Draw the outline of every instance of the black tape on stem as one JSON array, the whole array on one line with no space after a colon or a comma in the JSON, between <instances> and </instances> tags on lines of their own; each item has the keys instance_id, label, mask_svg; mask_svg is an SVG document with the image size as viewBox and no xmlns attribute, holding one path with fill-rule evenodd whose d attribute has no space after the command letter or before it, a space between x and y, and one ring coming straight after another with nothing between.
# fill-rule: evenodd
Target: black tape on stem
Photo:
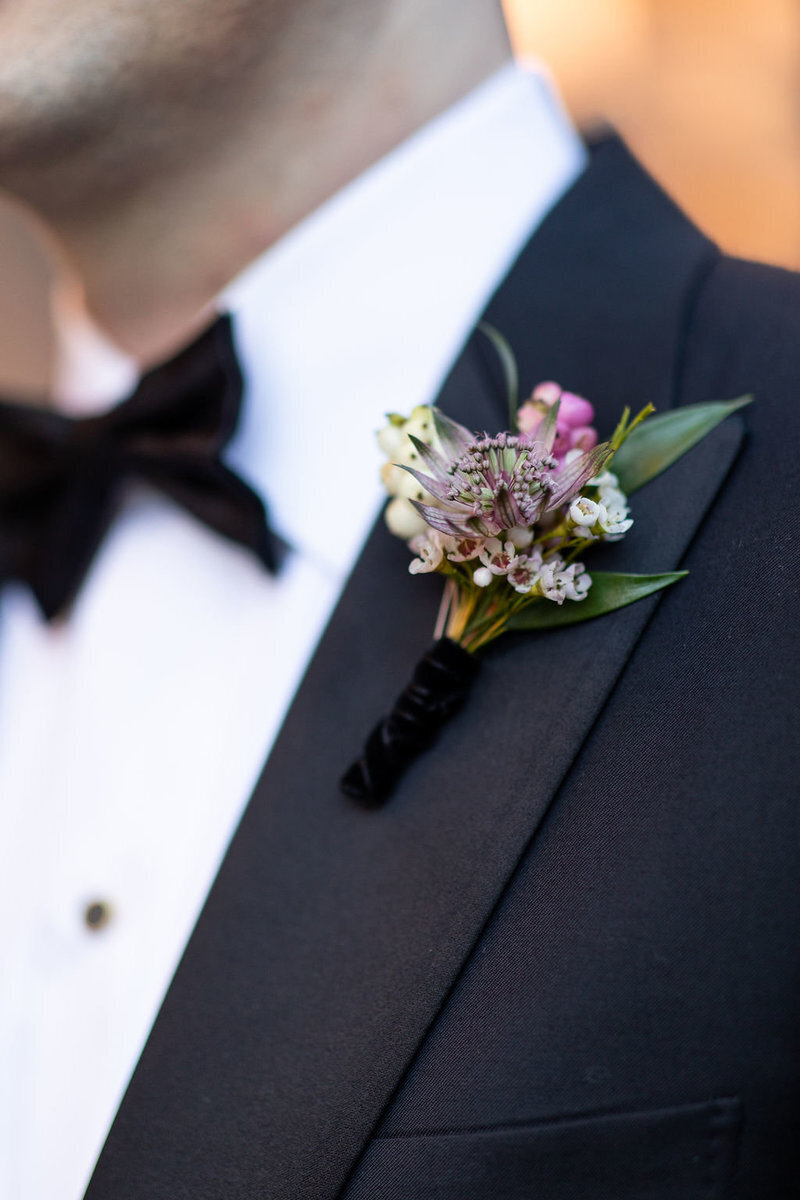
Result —
<instances>
[{"instance_id":1,"label":"black tape on stem","mask_svg":"<svg viewBox=\"0 0 800 1200\"><path fill-rule=\"evenodd\" d=\"M474 656L447 637L435 643L416 666L411 682L398 698L389 715L378 723L368 737L362 755L348 769L340 780L341 792L368 808L377 808L386 802L408 766L430 747L445 724L461 707L467 698L479 666Z\"/></svg>"}]
</instances>

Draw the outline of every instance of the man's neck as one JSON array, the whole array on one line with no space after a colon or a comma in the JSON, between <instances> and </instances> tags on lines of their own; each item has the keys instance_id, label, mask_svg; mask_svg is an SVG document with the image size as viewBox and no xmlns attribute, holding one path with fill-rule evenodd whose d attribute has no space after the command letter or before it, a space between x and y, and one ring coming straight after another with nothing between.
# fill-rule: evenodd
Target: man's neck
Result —
<instances>
[{"instance_id":1,"label":"man's neck","mask_svg":"<svg viewBox=\"0 0 800 1200\"><path fill-rule=\"evenodd\" d=\"M508 44L498 15L477 37L473 27L461 46L456 21L446 61L431 56L446 41L433 33L423 46L411 34L404 45L404 27L388 28L348 76L296 90L279 109L280 121L270 120L257 95L232 136L211 139L201 155L144 179L126 194L82 211L59 212L49 218L64 270L80 282L88 312L113 340L144 364L163 358L206 324L215 297L231 278L333 193L470 90L508 58Z\"/></svg>"}]
</instances>

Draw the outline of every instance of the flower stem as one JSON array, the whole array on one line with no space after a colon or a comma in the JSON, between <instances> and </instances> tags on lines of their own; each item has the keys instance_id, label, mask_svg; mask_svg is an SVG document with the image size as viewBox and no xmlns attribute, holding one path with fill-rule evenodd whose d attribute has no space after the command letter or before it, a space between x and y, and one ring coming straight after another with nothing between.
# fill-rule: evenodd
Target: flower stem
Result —
<instances>
[{"instance_id":1,"label":"flower stem","mask_svg":"<svg viewBox=\"0 0 800 1200\"><path fill-rule=\"evenodd\" d=\"M471 605L462 601L455 605L451 610L447 628L447 635L450 639L458 644L462 644L462 639L466 630L471 613Z\"/></svg>"},{"instance_id":2,"label":"flower stem","mask_svg":"<svg viewBox=\"0 0 800 1200\"><path fill-rule=\"evenodd\" d=\"M497 620L484 632L480 634L476 632L473 635L465 644L465 648L473 653L487 644L502 633L505 627L507 618L507 614L505 614Z\"/></svg>"},{"instance_id":3,"label":"flower stem","mask_svg":"<svg viewBox=\"0 0 800 1200\"><path fill-rule=\"evenodd\" d=\"M456 583L452 578L448 578L445 583L434 632L434 639L438 641L444 634L452 606L457 596L457 587Z\"/></svg>"}]
</instances>

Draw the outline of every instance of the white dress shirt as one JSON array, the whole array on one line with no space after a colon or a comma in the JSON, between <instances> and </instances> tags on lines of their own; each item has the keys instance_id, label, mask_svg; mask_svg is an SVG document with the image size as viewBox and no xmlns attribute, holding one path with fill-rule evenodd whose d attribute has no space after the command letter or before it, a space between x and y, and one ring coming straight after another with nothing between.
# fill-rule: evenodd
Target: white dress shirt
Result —
<instances>
[{"instance_id":1,"label":"white dress shirt","mask_svg":"<svg viewBox=\"0 0 800 1200\"><path fill-rule=\"evenodd\" d=\"M219 305L231 311L246 382L242 420L226 459L266 497L273 523L294 548L278 578L156 493L134 488L107 536L68 619L47 625L25 588L6 586L0 604L0 875L2 959L0 990L0 1195L6 1200L78 1200L187 938L306 665L381 502L374 434L386 414L431 401L468 332L530 232L584 165L584 151L540 70L508 66L357 179L276 244L228 288ZM65 411L90 413L118 401L136 382L137 366L74 315L63 330L57 397ZM103 929L89 929L83 915L93 901L103 901L111 915Z\"/></svg>"}]
</instances>

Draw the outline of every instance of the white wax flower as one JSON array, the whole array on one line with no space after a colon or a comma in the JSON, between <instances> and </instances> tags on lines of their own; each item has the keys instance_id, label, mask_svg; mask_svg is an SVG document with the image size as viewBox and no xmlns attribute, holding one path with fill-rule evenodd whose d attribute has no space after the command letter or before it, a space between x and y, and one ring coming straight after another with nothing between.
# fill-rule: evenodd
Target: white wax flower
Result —
<instances>
[{"instance_id":1,"label":"white wax flower","mask_svg":"<svg viewBox=\"0 0 800 1200\"><path fill-rule=\"evenodd\" d=\"M615 507L620 507L625 509L625 516L628 512L627 501L627 496L619 489L612 487L604 487L600 489L598 496L598 501L604 505L608 509Z\"/></svg>"},{"instance_id":2,"label":"white wax flower","mask_svg":"<svg viewBox=\"0 0 800 1200\"><path fill-rule=\"evenodd\" d=\"M482 563L492 574L501 575L506 575L511 568L516 564L517 558L514 545L510 540L503 543L497 538L487 538L479 554Z\"/></svg>"},{"instance_id":3,"label":"white wax flower","mask_svg":"<svg viewBox=\"0 0 800 1200\"><path fill-rule=\"evenodd\" d=\"M442 540L431 531L434 536L419 535L413 539L413 547L420 557L414 559L409 565L409 570L411 574L428 573L436 570L442 561L443 555Z\"/></svg>"},{"instance_id":4,"label":"white wax flower","mask_svg":"<svg viewBox=\"0 0 800 1200\"><path fill-rule=\"evenodd\" d=\"M628 509L626 505L612 505L609 509L602 502L599 507L598 525L604 536L604 540L612 541L621 538L631 527L634 519L627 517Z\"/></svg>"},{"instance_id":5,"label":"white wax flower","mask_svg":"<svg viewBox=\"0 0 800 1200\"><path fill-rule=\"evenodd\" d=\"M518 557L514 566L509 570L507 578L514 590L521 594L528 594L537 584L542 564L542 555L539 550L535 550L529 555L522 554Z\"/></svg>"},{"instance_id":6,"label":"white wax flower","mask_svg":"<svg viewBox=\"0 0 800 1200\"><path fill-rule=\"evenodd\" d=\"M590 528L597 522L600 509L599 504L585 496L580 496L571 503L569 510L569 520L576 526Z\"/></svg>"},{"instance_id":7,"label":"white wax flower","mask_svg":"<svg viewBox=\"0 0 800 1200\"><path fill-rule=\"evenodd\" d=\"M589 485L599 488L617 488L619 483L618 477L614 473L609 470L606 470L589 480Z\"/></svg>"},{"instance_id":8,"label":"white wax flower","mask_svg":"<svg viewBox=\"0 0 800 1200\"><path fill-rule=\"evenodd\" d=\"M591 585L591 577L586 573L583 564L577 562L565 568L563 560L556 555L542 567L538 581L538 587L543 597L560 605L567 599L578 601L584 599Z\"/></svg>"}]
</instances>

